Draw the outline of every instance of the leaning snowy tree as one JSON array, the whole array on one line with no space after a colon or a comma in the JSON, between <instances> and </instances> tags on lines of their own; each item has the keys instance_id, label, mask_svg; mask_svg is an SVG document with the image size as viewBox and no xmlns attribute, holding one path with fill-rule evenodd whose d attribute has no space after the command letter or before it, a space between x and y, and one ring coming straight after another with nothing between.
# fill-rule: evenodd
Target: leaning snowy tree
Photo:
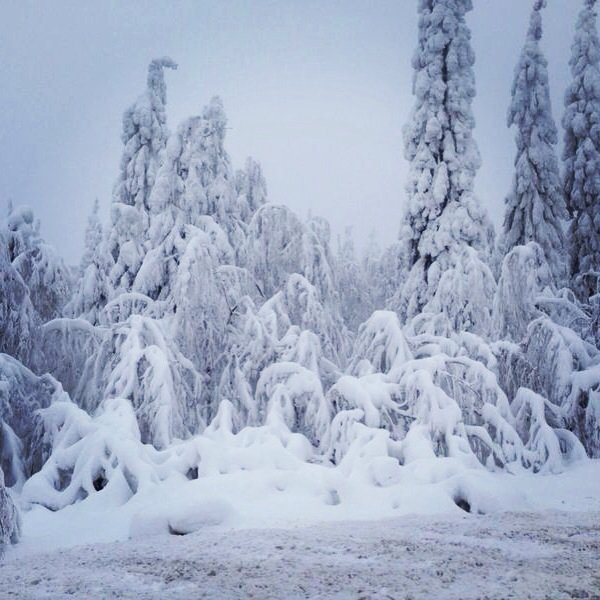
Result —
<instances>
[{"instance_id":1,"label":"leaning snowy tree","mask_svg":"<svg viewBox=\"0 0 600 600\"><path fill-rule=\"evenodd\" d=\"M573 287L584 302L598 291L597 287L600 280L600 43L597 34L595 0L586 0L578 19L570 64L573 80L565 95L565 112L562 123L565 131L563 159L565 167L564 176L564 186L568 208L572 218L569 236L571 241L570 272Z\"/></svg>"},{"instance_id":2,"label":"leaning snowy tree","mask_svg":"<svg viewBox=\"0 0 600 600\"><path fill-rule=\"evenodd\" d=\"M168 57L152 60L149 66L146 92L124 113L122 139L124 146L120 169L120 174L113 193L112 216L112 229L109 235L109 249L114 265L111 271L112 286L121 291L129 291L139 268L143 257L143 243L146 237L149 224L149 198L158 169L162 161L169 133L166 124L166 86L164 78L164 68L177 69L177 64Z\"/></svg>"},{"instance_id":3,"label":"leaning snowy tree","mask_svg":"<svg viewBox=\"0 0 600 600\"><path fill-rule=\"evenodd\" d=\"M516 67L512 89L512 98L508 113L508 127L514 125L517 130L516 136L517 154L515 160L515 173L512 189L506 200L506 210L504 228L503 250L507 252L517 245L523 245L533 241L542 247L556 282L560 286L565 280L565 240L562 223L568 218L562 190L555 148L558 138L557 129L552 116L548 81L547 62L540 47L542 32L541 10L546 4L545 0L535 0L525 44Z\"/></svg>"},{"instance_id":4,"label":"leaning snowy tree","mask_svg":"<svg viewBox=\"0 0 600 600\"><path fill-rule=\"evenodd\" d=\"M405 245L409 274L401 292L397 307L403 319L411 318L424 310L441 311L460 302L446 285L446 298L438 298L437 306L426 306L432 301L444 273L453 272L448 279L462 279L460 271L469 270L471 279L480 278L482 283L478 287L486 290L486 298L473 297L464 299L471 303L491 303L490 271L482 261L488 254L493 232L486 215L473 192L474 177L480 165L480 156L471 132L475 124L471 106L475 91L473 67L475 60L465 16L472 8L472 0L419 0L419 46L413 58L414 78L413 87L416 103L404 132L406 157L410 162L409 180L407 185L408 199L401 231L401 240ZM485 315L482 322L463 322L455 318L455 326L480 331L488 329L489 315ZM487 311L475 310L481 314Z\"/></svg>"}]
</instances>

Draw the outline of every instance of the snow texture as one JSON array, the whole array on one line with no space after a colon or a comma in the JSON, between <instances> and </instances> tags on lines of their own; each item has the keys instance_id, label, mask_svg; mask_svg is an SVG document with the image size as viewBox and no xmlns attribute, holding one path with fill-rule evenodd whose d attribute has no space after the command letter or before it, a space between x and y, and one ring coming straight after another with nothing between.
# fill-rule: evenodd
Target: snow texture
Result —
<instances>
[{"instance_id":1,"label":"snow texture","mask_svg":"<svg viewBox=\"0 0 600 600\"><path fill-rule=\"evenodd\" d=\"M598 512L576 513L554 511L544 513L522 512L473 517L469 515L410 516L373 522L348 521L296 528L231 531L213 527L188 535L141 537L118 543L85 546L53 553L10 556L0 567L0 594L7 598L21 598L29 594L56 599L84 595L110 597L129 596L144 599L204 597L209 598L395 598L402 597L419 598L442 597L452 599L505 598L595 598L598 589L599 545Z\"/></svg>"}]
</instances>

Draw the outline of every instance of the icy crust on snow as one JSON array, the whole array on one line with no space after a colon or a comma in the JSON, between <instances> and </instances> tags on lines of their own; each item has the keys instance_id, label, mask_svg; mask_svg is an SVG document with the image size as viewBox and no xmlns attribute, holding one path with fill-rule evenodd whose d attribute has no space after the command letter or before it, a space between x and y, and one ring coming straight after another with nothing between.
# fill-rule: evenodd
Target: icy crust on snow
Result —
<instances>
[{"instance_id":1,"label":"icy crust on snow","mask_svg":"<svg viewBox=\"0 0 600 600\"><path fill-rule=\"evenodd\" d=\"M133 597L145 600L170 598L244 599L254 597L266 600L320 598L386 598L399 597L474 600L483 598L530 597L561 599L592 598L597 592L599 513L548 512L500 513L477 519L463 514L436 516L416 515L374 522L348 521L287 528L230 531L221 527L203 530L195 535L142 537L112 544L97 544L54 552L25 555L28 542L12 550L0 567L0 595L6 598L35 596L56 599L79 597Z\"/></svg>"}]
</instances>

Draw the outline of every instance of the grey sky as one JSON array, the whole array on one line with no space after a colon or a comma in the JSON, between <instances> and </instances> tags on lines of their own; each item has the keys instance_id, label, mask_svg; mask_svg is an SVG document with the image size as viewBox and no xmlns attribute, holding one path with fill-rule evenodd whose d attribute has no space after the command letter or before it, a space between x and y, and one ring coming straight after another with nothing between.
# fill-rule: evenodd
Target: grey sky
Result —
<instances>
[{"instance_id":1,"label":"grey sky","mask_svg":"<svg viewBox=\"0 0 600 600\"><path fill-rule=\"evenodd\" d=\"M117 174L121 150L120 135L122 113L144 88L147 63L155 56L169 55L179 63L179 71L167 73L169 125L172 131L181 119L198 112L213 94L223 98L230 125L227 146L236 167L250 154L263 164L271 202L285 203L304 216L310 210L327 218L337 233L350 224L361 243L373 229L386 244L396 237L404 195L405 165L401 129L412 107L410 61L416 42L416 0L245 0L179 2L1 1L0 33L0 174L0 204L10 197L17 204L30 204L42 222L42 233L71 262L78 261L87 214L96 195L100 199L104 220L108 218L112 186ZM497 224L511 180L514 151L513 134L506 129L505 118L514 66L524 38L531 2L524 0L474 0L475 9L469 16L477 59L476 135L483 161L476 190ZM544 48L549 61L554 114L558 122L562 113L562 97L568 81L569 50L580 0L550 0L544 15Z\"/></svg>"}]
</instances>

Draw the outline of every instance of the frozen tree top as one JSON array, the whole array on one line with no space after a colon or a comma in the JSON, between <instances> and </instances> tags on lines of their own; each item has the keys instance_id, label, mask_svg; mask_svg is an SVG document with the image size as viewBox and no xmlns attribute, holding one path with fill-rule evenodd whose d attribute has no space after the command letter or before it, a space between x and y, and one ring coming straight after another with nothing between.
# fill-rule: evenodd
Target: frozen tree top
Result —
<instances>
[{"instance_id":1,"label":"frozen tree top","mask_svg":"<svg viewBox=\"0 0 600 600\"><path fill-rule=\"evenodd\" d=\"M177 69L177 63L168 57L163 57L152 60L148 68L147 86L154 96L158 98L162 104L166 104L166 85L164 79L164 68Z\"/></svg>"}]
</instances>

